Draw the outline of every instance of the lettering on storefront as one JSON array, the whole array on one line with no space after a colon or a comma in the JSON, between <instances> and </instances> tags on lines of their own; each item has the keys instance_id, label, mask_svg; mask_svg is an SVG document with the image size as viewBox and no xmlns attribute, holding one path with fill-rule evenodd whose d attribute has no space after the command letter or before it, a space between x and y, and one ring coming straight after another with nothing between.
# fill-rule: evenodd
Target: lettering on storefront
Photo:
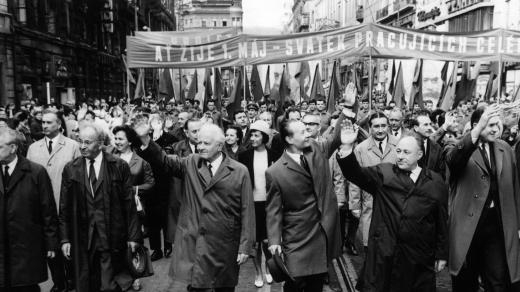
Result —
<instances>
[{"instance_id":1,"label":"lettering on storefront","mask_svg":"<svg viewBox=\"0 0 520 292\"><path fill-rule=\"evenodd\" d=\"M418 21L422 21L421 22L425 21L429 19L434 19L438 16L440 16L441 12L439 8L437 7L434 8L428 12L424 11L420 11L417 15Z\"/></svg>"}]
</instances>

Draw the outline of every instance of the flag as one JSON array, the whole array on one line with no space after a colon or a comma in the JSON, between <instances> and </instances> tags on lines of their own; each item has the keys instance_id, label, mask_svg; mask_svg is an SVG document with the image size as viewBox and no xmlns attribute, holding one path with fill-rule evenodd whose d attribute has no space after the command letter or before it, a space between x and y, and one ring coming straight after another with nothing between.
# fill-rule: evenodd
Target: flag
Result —
<instances>
[{"instance_id":1,"label":"flag","mask_svg":"<svg viewBox=\"0 0 520 292\"><path fill-rule=\"evenodd\" d=\"M239 70L237 70L239 76L235 76L234 81L234 85L231 93L227 110L230 118L233 118L234 116L235 111L241 108L241 104L243 95L242 76L242 72Z\"/></svg>"},{"instance_id":2,"label":"flag","mask_svg":"<svg viewBox=\"0 0 520 292\"><path fill-rule=\"evenodd\" d=\"M331 79L329 89L328 99L327 102L327 109L328 113L332 114L335 110L336 101L337 101L341 98L340 87L339 81L337 77L337 61L335 61L333 67Z\"/></svg>"},{"instance_id":3,"label":"flag","mask_svg":"<svg viewBox=\"0 0 520 292\"><path fill-rule=\"evenodd\" d=\"M203 112L206 112L207 110L207 104L210 99L212 99L213 93L212 83L211 79L212 73L212 69L210 68L206 68L205 73L204 81L203 85L205 86L204 98L203 105Z\"/></svg>"},{"instance_id":4,"label":"flag","mask_svg":"<svg viewBox=\"0 0 520 292\"><path fill-rule=\"evenodd\" d=\"M252 100L251 95L249 80L247 76L246 66L243 69L245 73L245 89L246 87L245 93L245 97L246 103Z\"/></svg>"},{"instance_id":5,"label":"flag","mask_svg":"<svg viewBox=\"0 0 520 292\"><path fill-rule=\"evenodd\" d=\"M363 91L363 87L362 89L360 74L357 64L355 63L353 66L353 82L356 88L356 95L360 95Z\"/></svg>"},{"instance_id":6,"label":"flag","mask_svg":"<svg viewBox=\"0 0 520 292\"><path fill-rule=\"evenodd\" d=\"M194 100L196 95L198 92L198 80L197 71L195 68L188 92L187 98L190 99Z\"/></svg>"},{"instance_id":7,"label":"flag","mask_svg":"<svg viewBox=\"0 0 520 292\"><path fill-rule=\"evenodd\" d=\"M290 90L287 83L287 78L284 76L288 74L289 73L285 70L287 69L285 65L284 65L281 78L280 77L279 93L278 91L279 97L277 101L277 106L275 116L278 117L284 114L283 109L286 99L290 97Z\"/></svg>"},{"instance_id":8,"label":"flag","mask_svg":"<svg viewBox=\"0 0 520 292\"><path fill-rule=\"evenodd\" d=\"M319 64L316 64L315 72L314 76L311 90L310 99L315 99L319 96L325 97L325 91L322 83L321 76L319 70Z\"/></svg>"},{"instance_id":9,"label":"flag","mask_svg":"<svg viewBox=\"0 0 520 292\"><path fill-rule=\"evenodd\" d=\"M401 62L400 64L397 73L394 88L394 90L392 94L393 101L395 102L397 108L401 108L406 105L405 93L404 86L403 76Z\"/></svg>"},{"instance_id":10,"label":"flag","mask_svg":"<svg viewBox=\"0 0 520 292\"><path fill-rule=\"evenodd\" d=\"M223 90L222 85L221 74L219 68L215 68L215 74L214 95L216 107L218 110L219 111L221 110L222 100Z\"/></svg>"},{"instance_id":11,"label":"flag","mask_svg":"<svg viewBox=\"0 0 520 292\"><path fill-rule=\"evenodd\" d=\"M446 61L443 66L441 70L441 75L442 85L439 98L437 103L437 107L439 107L441 106L445 91L446 91L448 79L448 71L449 63L450 62Z\"/></svg>"},{"instance_id":12,"label":"flag","mask_svg":"<svg viewBox=\"0 0 520 292\"><path fill-rule=\"evenodd\" d=\"M393 93L394 89L394 81L396 73L395 62L395 60L392 60L392 67L390 83L388 91L391 95Z\"/></svg>"},{"instance_id":13,"label":"flag","mask_svg":"<svg viewBox=\"0 0 520 292\"><path fill-rule=\"evenodd\" d=\"M412 83L412 87L410 95L410 98L408 106L409 108L413 108L414 104L417 103L422 110L424 108L422 90L422 75L423 61L424 60L420 59L418 60L417 60L414 72L414 77Z\"/></svg>"},{"instance_id":14,"label":"flag","mask_svg":"<svg viewBox=\"0 0 520 292\"><path fill-rule=\"evenodd\" d=\"M259 74L258 69L256 65L253 65L252 69L251 78L251 88L255 103L256 102L260 101L263 97L264 94Z\"/></svg>"},{"instance_id":15,"label":"flag","mask_svg":"<svg viewBox=\"0 0 520 292\"><path fill-rule=\"evenodd\" d=\"M180 88L180 92L178 97L178 101L182 102L184 105L186 94L186 89L188 85L188 80L185 74L184 76L180 68L178 73L179 75Z\"/></svg>"},{"instance_id":16,"label":"flag","mask_svg":"<svg viewBox=\"0 0 520 292\"><path fill-rule=\"evenodd\" d=\"M170 98L174 97L174 92L173 83L171 77L170 69L169 68L165 68L162 73L159 77L159 93L160 97L165 97L169 100Z\"/></svg>"},{"instance_id":17,"label":"flag","mask_svg":"<svg viewBox=\"0 0 520 292\"><path fill-rule=\"evenodd\" d=\"M271 92L270 77L270 66L268 66L266 76L266 78L264 90L264 96L269 96Z\"/></svg>"},{"instance_id":18,"label":"flag","mask_svg":"<svg viewBox=\"0 0 520 292\"><path fill-rule=\"evenodd\" d=\"M519 98L520 92L520 85L519 85L516 90L513 96L512 102L514 102L518 100L520 100Z\"/></svg>"},{"instance_id":19,"label":"flag","mask_svg":"<svg viewBox=\"0 0 520 292\"><path fill-rule=\"evenodd\" d=\"M489 78L487 83L486 90L484 95L484 99L485 101L489 101L492 96L496 93L495 89L499 88L494 84L496 79L498 75L498 62L490 62L489 69L490 73L489 74Z\"/></svg>"},{"instance_id":20,"label":"flag","mask_svg":"<svg viewBox=\"0 0 520 292\"><path fill-rule=\"evenodd\" d=\"M470 80L469 63L469 61L462 62L462 70L460 78L456 85L455 93L454 106L456 106L461 102L467 100L470 95L471 82Z\"/></svg>"},{"instance_id":21,"label":"flag","mask_svg":"<svg viewBox=\"0 0 520 292\"><path fill-rule=\"evenodd\" d=\"M442 97L442 102L440 106L441 110L447 111L451 110L454 104L456 88L457 78L457 65L458 64L454 63L451 76L446 85L446 89L443 96Z\"/></svg>"},{"instance_id":22,"label":"flag","mask_svg":"<svg viewBox=\"0 0 520 292\"><path fill-rule=\"evenodd\" d=\"M310 70L308 61L304 61L300 63L300 70L298 74L294 76L299 79L300 93L300 101L303 100L307 100L309 99L309 95L307 93L309 89L309 82L306 80L310 79Z\"/></svg>"},{"instance_id":23,"label":"flag","mask_svg":"<svg viewBox=\"0 0 520 292\"><path fill-rule=\"evenodd\" d=\"M134 84L136 84L136 80L135 80L131 71L127 64L126 60L126 56L124 55L120 55L122 56L122 60L124 65L128 80L130 82Z\"/></svg>"},{"instance_id":24,"label":"flag","mask_svg":"<svg viewBox=\"0 0 520 292\"><path fill-rule=\"evenodd\" d=\"M470 83L468 89L468 96L466 96L470 99L474 97L477 83L477 80L480 73L481 61L476 61L474 65L473 64L473 68L470 72L469 77L469 81Z\"/></svg>"},{"instance_id":25,"label":"flag","mask_svg":"<svg viewBox=\"0 0 520 292\"><path fill-rule=\"evenodd\" d=\"M134 94L134 100L138 98L143 98L141 97L145 96L144 76L144 69L139 69L139 74L138 79L136 84L136 88Z\"/></svg>"}]
</instances>

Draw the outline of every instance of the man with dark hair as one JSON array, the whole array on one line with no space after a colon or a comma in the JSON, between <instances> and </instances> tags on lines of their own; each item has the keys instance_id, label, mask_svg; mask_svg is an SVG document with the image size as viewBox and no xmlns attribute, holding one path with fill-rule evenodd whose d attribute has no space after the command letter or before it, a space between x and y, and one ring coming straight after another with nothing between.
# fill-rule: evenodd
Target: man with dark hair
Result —
<instances>
[{"instance_id":1,"label":"man with dark hair","mask_svg":"<svg viewBox=\"0 0 520 292\"><path fill-rule=\"evenodd\" d=\"M448 240L447 233L447 210L448 190L442 178L437 174L427 169L423 169L417 164L422 154L422 138L411 136L403 136L396 146L396 163L383 163L370 167L361 167L356 155L352 154L353 145L357 138L358 126L354 125L346 129L342 134L342 142L344 146L337 155L338 162L346 179L351 181L373 195L374 207L365 264L356 288L361 291L409 292L416 291L433 292L436 288L435 273L441 271L446 266Z\"/></svg>"},{"instance_id":2,"label":"man with dark hair","mask_svg":"<svg viewBox=\"0 0 520 292\"><path fill-rule=\"evenodd\" d=\"M65 165L81 155L78 144L73 140L64 136L61 132L62 123L56 111L44 110L42 120L44 138L30 145L27 154L27 159L44 166L51 180L54 198L56 203L60 201L60 191L62 180L62 175ZM51 291L54 292L66 290L66 285L63 254L59 253L55 258L47 260L54 285Z\"/></svg>"},{"instance_id":3,"label":"man with dark hair","mask_svg":"<svg viewBox=\"0 0 520 292\"><path fill-rule=\"evenodd\" d=\"M285 143L282 138L280 132L276 134L273 137L271 145L271 149L274 159L274 161L278 160L282 155L282 154L285 149ZM284 120L289 121L299 121L301 118L301 114L299 110L297 108L293 107L289 107L285 112L286 113L282 116L283 118L280 123Z\"/></svg>"},{"instance_id":4,"label":"man with dark hair","mask_svg":"<svg viewBox=\"0 0 520 292\"><path fill-rule=\"evenodd\" d=\"M445 161L442 152L442 147L430 138L435 132L428 111L423 110L416 113L416 117L412 121L413 130L421 136L423 140L423 152L424 154L419 161L419 166L426 168L438 173L445 178Z\"/></svg>"},{"instance_id":5,"label":"man with dark hair","mask_svg":"<svg viewBox=\"0 0 520 292\"><path fill-rule=\"evenodd\" d=\"M266 204L269 249L272 254L283 254L290 274L294 277L295 281L285 281L284 291L322 291L328 264L340 254L341 246L337 200L331 184L332 180L328 163L328 159L339 145L341 125L346 115L341 115L336 124L334 132L329 138L321 142L312 141L305 129L305 125L299 121L283 120L280 129L281 137L287 147L281 158L266 171L266 177L268 194Z\"/></svg>"},{"instance_id":6,"label":"man with dark hair","mask_svg":"<svg viewBox=\"0 0 520 292\"><path fill-rule=\"evenodd\" d=\"M249 129L249 121L247 117L246 112L242 110L237 110L234 115L235 123L235 125L239 126L241 128L244 135L242 142L242 144L248 143L249 137L248 133Z\"/></svg>"},{"instance_id":7,"label":"man with dark hair","mask_svg":"<svg viewBox=\"0 0 520 292\"><path fill-rule=\"evenodd\" d=\"M360 165L364 167L368 167L383 163L395 163L397 158L395 150L398 140L392 135L388 135L388 130L389 122L387 117L381 112L375 112L368 117L368 121L370 136L365 140L357 145L353 151ZM349 194L359 194L359 197L353 197L349 199L352 204L361 206L360 223L362 231L362 242L365 249L368 245L370 225L371 224L373 205L373 199L371 194L364 190L360 190L354 183L349 186Z\"/></svg>"},{"instance_id":8,"label":"man with dark hair","mask_svg":"<svg viewBox=\"0 0 520 292\"><path fill-rule=\"evenodd\" d=\"M499 139L501 110L499 105L493 104L485 108L478 108L471 116L471 132L467 134L453 147L447 153L446 160L450 173L451 197L451 214L449 224L450 247L449 252L449 269L452 276L453 291L478 291L481 278L485 291L513 291L511 284L520 281L520 199L519 180L513 151L507 143Z\"/></svg>"},{"instance_id":9,"label":"man with dark hair","mask_svg":"<svg viewBox=\"0 0 520 292\"><path fill-rule=\"evenodd\" d=\"M313 112L317 109L316 106L317 108L317 103L316 99L310 99L308 103L308 107L307 111L309 112Z\"/></svg>"}]
</instances>

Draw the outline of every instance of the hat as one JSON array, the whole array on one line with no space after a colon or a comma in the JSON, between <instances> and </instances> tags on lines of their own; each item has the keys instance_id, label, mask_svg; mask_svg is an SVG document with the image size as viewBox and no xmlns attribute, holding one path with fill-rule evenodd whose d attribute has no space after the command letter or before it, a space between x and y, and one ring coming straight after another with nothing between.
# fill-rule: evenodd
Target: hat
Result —
<instances>
[{"instance_id":1,"label":"hat","mask_svg":"<svg viewBox=\"0 0 520 292\"><path fill-rule=\"evenodd\" d=\"M290 274L283 260L279 254L274 254L271 258L267 260L267 267L269 270L272 277L275 282L291 281L295 281L293 277Z\"/></svg>"},{"instance_id":2,"label":"hat","mask_svg":"<svg viewBox=\"0 0 520 292\"><path fill-rule=\"evenodd\" d=\"M258 111L259 109L259 107L256 103L252 102L248 104L247 104L246 108L249 110L251 108L253 108Z\"/></svg>"},{"instance_id":3,"label":"hat","mask_svg":"<svg viewBox=\"0 0 520 292\"><path fill-rule=\"evenodd\" d=\"M153 269L151 263L149 254L147 248L142 245L138 245L133 253L130 247L127 248L127 254L126 258L127 266L131 275L136 278L146 277L153 275Z\"/></svg>"},{"instance_id":4,"label":"hat","mask_svg":"<svg viewBox=\"0 0 520 292\"><path fill-rule=\"evenodd\" d=\"M261 132L269 136L271 134L271 130L266 122L262 120L257 120L250 125L250 131L256 130Z\"/></svg>"}]
</instances>

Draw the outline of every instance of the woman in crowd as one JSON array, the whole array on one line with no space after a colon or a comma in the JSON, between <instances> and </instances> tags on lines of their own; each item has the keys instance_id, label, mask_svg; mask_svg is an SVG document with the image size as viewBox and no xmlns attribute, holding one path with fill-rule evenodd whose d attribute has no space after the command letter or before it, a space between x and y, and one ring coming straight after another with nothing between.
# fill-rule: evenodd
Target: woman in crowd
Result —
<instances>
[{"instance_id":1,"label":"woman in crowd","mask_svg":"<svg viewBox=\"0 0 520 292\"><path fill-rule=\"evenodd\" d=\"M122 126L116 126L113 130L115 144L114 150L114 154L118 156L129 164L130 168L132 183L136 200L137 210L146 233L147 228L145 218L145 212L146 208L142 206L146 206L146 198L150 193L155 183L152 171L150 165L135 153L135 148L140 146L138 138L134 130L126 124ZM132 288L135 290L140 290L140 283L138 278L133 281Z\"/></svg>"},{"instance_id":2,"label":"woman in crowd","mask_svg":"<svg viewBox=\"0 0 520 292\"><path fill-rule=\"evenodd\" d=\"M225 150L228 156L233 159L237 161L238 154L244 150L241 145L240 146L243 137L243 133L240 127L232 125L228 126L225 132Z\"/></svg>"},{"instance_id":3,"label":"woman in crowd","mask_svg":"<svg viewBox=\"0 0 520 292\"><path fill-rule=\"evenodd\" d=\"M267 248L266 207L266 181L265 172L270 165L274 162L274 156L265 144L268 143L271 132L269 124L262 120L256 120L250 127L250 134L251 148L238 154L238 160L248 168L253 188L253 193L255 205L256 225L256 257L254 258L255 274L255 286L259 288L264 285L264 281L261 268L262 250L266 259L270 254ZM265 280L269 285L272 281L272 277L266 269Z\"/></svg>"}]
</instances>

